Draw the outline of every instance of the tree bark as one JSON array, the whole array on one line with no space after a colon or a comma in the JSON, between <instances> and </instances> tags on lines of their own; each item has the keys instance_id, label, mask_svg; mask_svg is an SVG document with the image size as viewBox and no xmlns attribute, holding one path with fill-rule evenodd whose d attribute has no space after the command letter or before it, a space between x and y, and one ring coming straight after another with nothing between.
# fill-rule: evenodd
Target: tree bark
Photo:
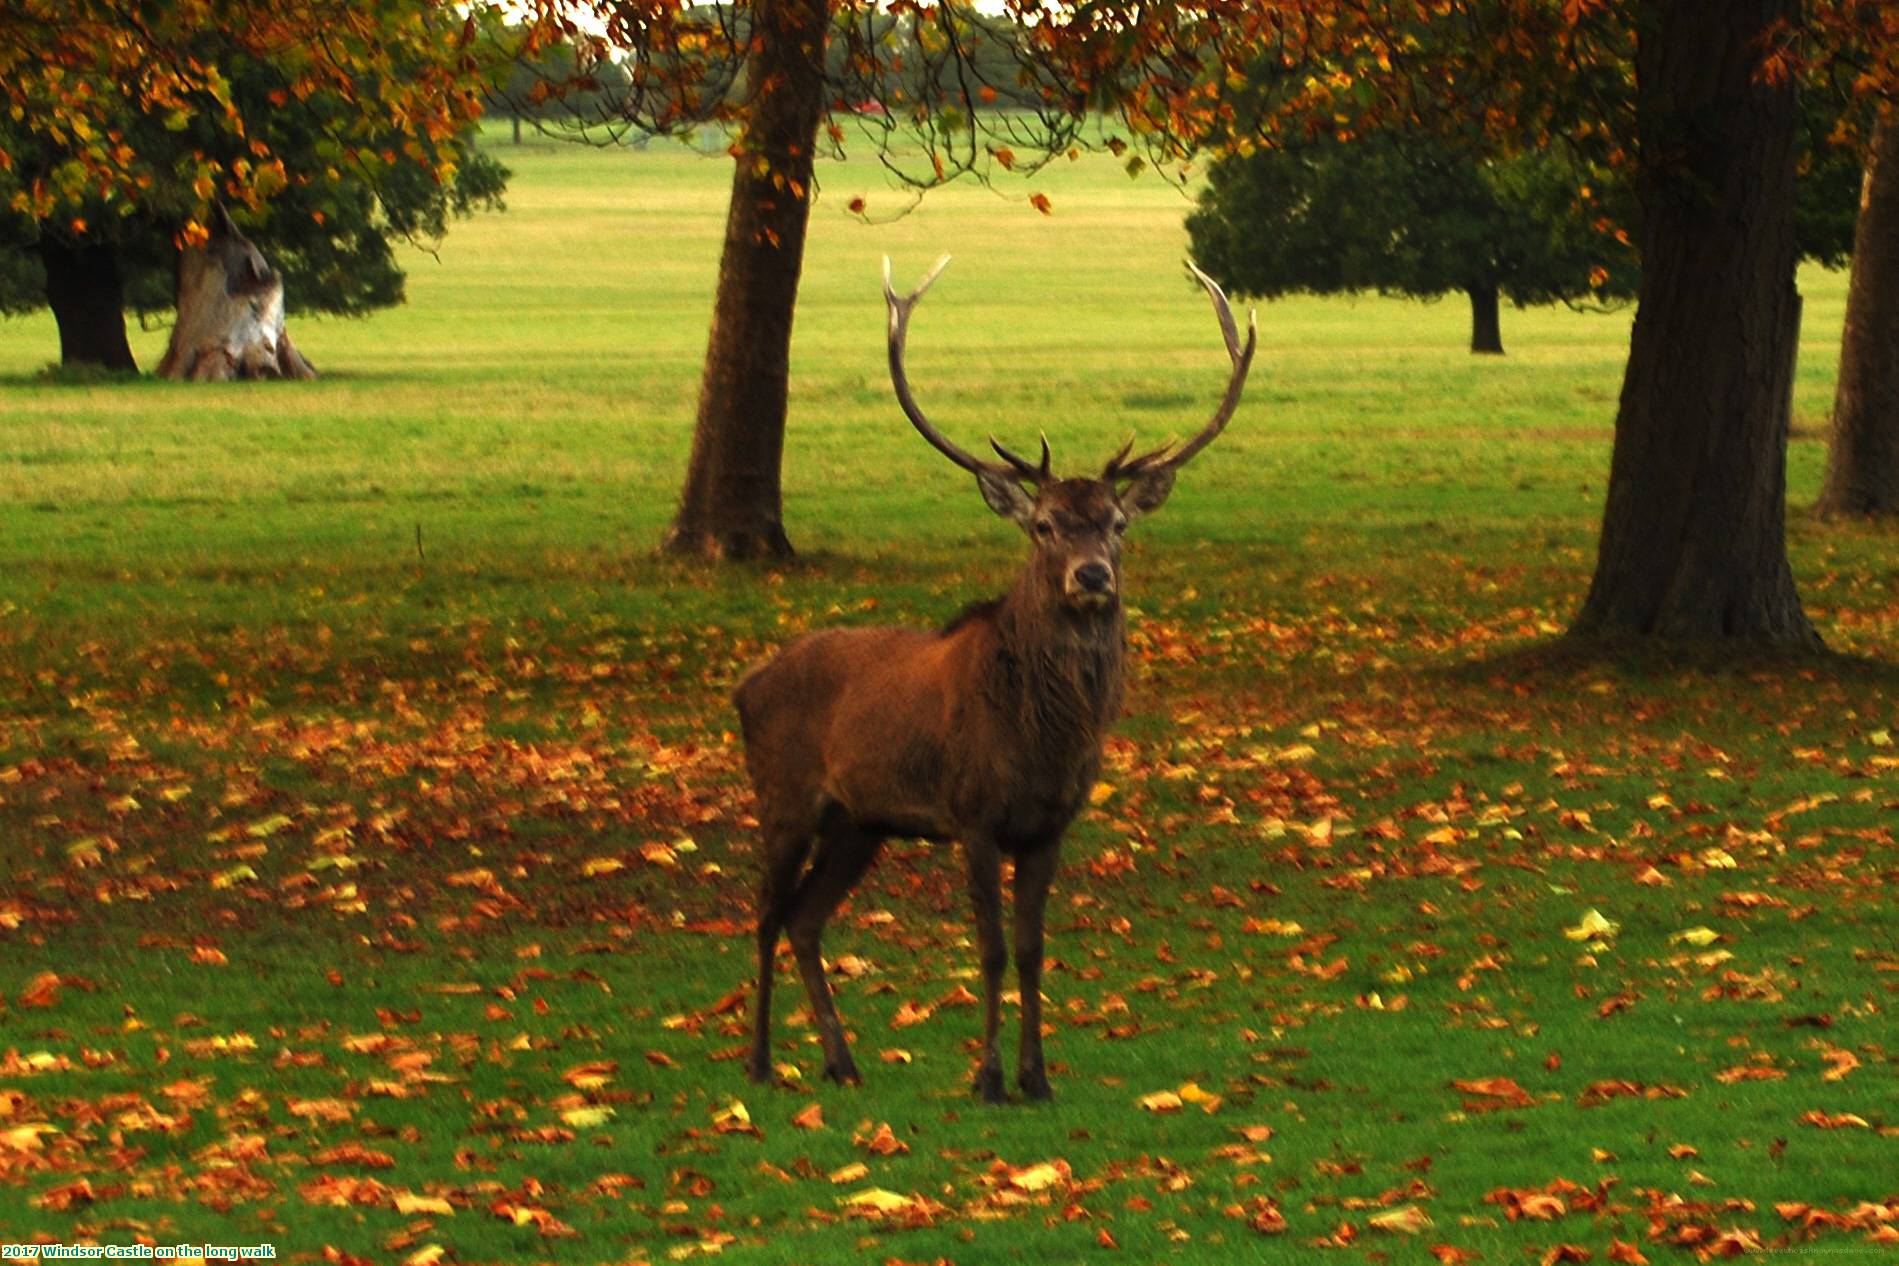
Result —
<instances>
[{"instance_id":1,"label":"tree bark","mask_svg":"<svg viewBox=\"0 0 1899 1266\"><path fill-rule=\"evenodd\" d=\"M219 205L215 212L209 241L186 249L180 256L176 297L177 317L165 355L158 368L159 376L182 381L219 381L261 378L313 379L317 373L290 341L285 325L283 280Z\"/></svg>"},{"instance_id":2,"label":"tree bark","mask_svg":"<svg viewBox=\"0 0 1899 1266\"><path fill-rule=\"evenodd\" d=\"M1471 303L1472 319L1471 353L1476 354L1504 355L1504 349L1501 341L1498 287L1491 285L1471 285L1465 289Z\"/></svg>"},{"instance_id":3,"label":"tree bark","mask_svg":"<svg viewBox=\"0 0 1899 1266\"><path fill-rule=\"evenodd\" d=\"M678 510L661 548L670 553L721 560L788 556L793 552L783 529L780 474L787 406L789 349L808 218L815 138L825 105L823 75L828 6L825 0L761 0L755 7L755 49L748 72L754 91L740 143L690 462Z\"/></svg>"},{"instance_id":4,"label":"tree bark","mask_svg":"<svg viewBox=\"0 0 1899 1266\"><path fill-rule=\"evenodd\" d=\"M59 329L62 365L96 365L107 369L136 372L137 367L127 339L124 317L123 283L113 247L102 244L70 246L41 237L39 249L46 276L46 295Z\"/></svg>"},{"instance_id":5,"label":"tree bark","mask_svg":"<svg viewBox=\"0 0 1899 1266\"><path fill-rule=\"evenodd\" d=\"M1785 547L1786 399L1796 321L1794 206L1796 102L1792 81L1761 76L1764 31L1778 19L1798 28L1800 0L1644 0L1636 55L1639 196L1643 214L1642 283L1619 409L1597 570L1572 632L1591 635L1737 640L1806 648L1820 646L1795 589Z\"/></svg>"},{"instance_id":6,"label":"tree bark","mask_svg":"<svg viewBox=\"0 0 1899 1266\"><path fill-rule=\"evenodd\" d=\"M1826 478L1816 509L1825 514L1889 517L1899 513L1899 118L1889 114L1876 124L1865 169L1855 239Z\"/></svg>"}]
</instances>

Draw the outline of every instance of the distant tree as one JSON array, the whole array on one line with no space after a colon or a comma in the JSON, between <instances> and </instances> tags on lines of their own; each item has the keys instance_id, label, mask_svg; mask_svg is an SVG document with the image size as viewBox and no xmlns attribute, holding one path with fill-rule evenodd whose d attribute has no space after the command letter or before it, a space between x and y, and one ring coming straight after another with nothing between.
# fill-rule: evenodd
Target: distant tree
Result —
<instances>
[{"instance_id":1,"label":"distant tree","mask_svg":"<svg viewBox=\"0 0 1899 1266\"><path fill-rule=\"evenodd\" d=\"M391 243L439 238L450 217L498 200L506 172L472 145L485 69L474 36L489 14L430 0L404 0L373 6L318 0L0 0L0 256L0 312L51 306L59 326L63 361L133 369L123 312L158 313L174 303L179 250L210 240L213 205L222 202L282 276L290 310L357 314L401 301L403 279Z\"/></svg>"},{"instance_id":2,"label":"distant tree","mask_svg":"<svg viewBox=\"0 0 1899 1266\"><path fill-rule=\"evenodd\" d=\"M593 58L584 70L580 66L581 52L570 42L545 43L529 26L509 25L486 35L490 46L491 77L482 94L485 115L510 120L513 144L521 144L524 121L538 126L551 125L557 130L609 122L631 79L626 69L612 59Z\"/></svg>"},{"instance_id":3,"label":"distant tree","mask_svg":"<svg viewBox=\"0 0 1899 1266\"><path fill-rule=\"evenodd\" d=\"M1369 290L1428 299L1462 292L1472 305L1471 352L1502 354L1499 296L1517 304L1604 302L1632 297L1640 280L1634 252L1567 162L1546 154L1482 161L1421 136L1374 136L1224 156L1213 163L1198 206L1187 222L1195 256L1203 268L1237 293L1269 297L1292 292L1343 293Z\"/></svg>"},{"instance_id":4,"label":"distant tree","mask_svg":"<svg viewBox=\"0 0 1899 1266\"><path fill-rule=\"evenodd\" d=\"M1884 518L1899 514L1899 119L1889 113L1874 125L1859 209L1825 482L1816 508L1822 513Z\"/></svg>"}]
</instances>

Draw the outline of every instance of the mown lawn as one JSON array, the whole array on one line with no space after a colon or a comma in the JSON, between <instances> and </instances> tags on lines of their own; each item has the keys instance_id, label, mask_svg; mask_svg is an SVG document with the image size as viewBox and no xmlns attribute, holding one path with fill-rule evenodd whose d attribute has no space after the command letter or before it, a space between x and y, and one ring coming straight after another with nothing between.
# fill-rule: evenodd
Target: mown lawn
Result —
<instances>
[{"instance_id":1,"label":"mown lawn","mask_svg":"<svg viewBox=\"0 0 1899 1266\"><path fill-rule=\"evenodd\" d=\"M6 1240L269 1244L295 1262L885 1262L1111 1261L1360 1260L1654 1260L1779 1248L1878 1258L1899 1238L1899 937L1893 915L1898 583L1892 532L1813 522L1844 279L1811 272L1790 470L1795 574L1836 659L1602 664L1547 653L1589 580L1628 314L1505 313L1505 360L1469 358L1463 308L1362 298L1270 304L1248 403L1129 549L1136 687L1093 810L1072 831L1051 917L1054 1105L987 1108L971 1099L974 963L957 859L916 845L890 849L827 943L867 1085L827 1087L788 962L780 991L781 1089L742 1079L752 849L726 692L741 669L802 628L852 621L936 622L1005 582L1021 545L892 407L882 365L878 257L914 277L945 249L957 256L914 323L910 373L934 419L967 442L1050 433L1060 466L1098 463L1130 429L1155 440L1199 425L1225 379L1214 322L1180 271L1182 195L1089 158L1003 193L950 189L888 225L855 223L845 202L899 207L867 161L826 169L798 322L786 507L799 565L706 574L652 558L687 450L727 169L677 150L512 149L509 211L456 227L437 258L415 256L409 305L364 323L302 320L297 339L326 374L313 386L66 385L38 376L56 344L45 319L0 324L0 1222Z\"/></svg>"}]
</instances>

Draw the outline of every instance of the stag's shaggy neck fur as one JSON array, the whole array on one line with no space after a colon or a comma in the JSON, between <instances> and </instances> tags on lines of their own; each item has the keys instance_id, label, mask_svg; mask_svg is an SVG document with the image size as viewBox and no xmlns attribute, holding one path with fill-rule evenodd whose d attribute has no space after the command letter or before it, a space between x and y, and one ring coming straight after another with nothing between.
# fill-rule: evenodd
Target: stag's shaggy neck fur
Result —
<instances>
[{"instance_id":1,"label":"stag's shaggy neck fur","mask_svg":"<svg viewBox=\"0 0 1899 1266\"><path fill-rule=\"evenodd\" d=\"M1019 718L1026 746L1037 764L1059 766L1093 762L1119 710L1123 689L1125 650L1125 622L1119 602L1100 608L1077 609L1064 603L1033 570L1025 572L1007 595L996 604L992 617L996 640L996 704Z\"/></svg>"}]
</instances>

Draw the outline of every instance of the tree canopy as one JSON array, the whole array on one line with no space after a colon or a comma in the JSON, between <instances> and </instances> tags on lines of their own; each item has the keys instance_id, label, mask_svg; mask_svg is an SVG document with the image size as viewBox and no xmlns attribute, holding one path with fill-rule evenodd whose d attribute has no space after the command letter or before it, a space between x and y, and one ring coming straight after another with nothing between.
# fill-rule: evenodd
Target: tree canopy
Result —
<instances>
[{"instance_id":1,"label":"tree canopy","mask_svg":"<svg viewBox=\"0 0 1899 1266\"><path fill-rule=\"evenodd\" d=\"M1528 155L1484 162L1424 138L1374 137L1225 156L1213 164L1197 210L1187 219L1195 257L1221 282L1240 293L1267 297L1297 291L1336 293L1366 290L1428 298L1463 292L1473 304L1473 351L1502 352L1494 317L1499 294L1516 304L1605 302L1633 296L1639 275L1627 234L1608 226L1569 166L1555 155Z\"/></svg>"},{"instance_id":2,"label":"tree canopy","mask_svg":"<svg viewBox=\"0 0 1899 1266\"><path fill-rule=\"evenodd\" d=\"M451 216L497 200L506 172L472 145L483 67L477 17L429 0L366 7L329 0L172 0L112 4L99 0L0 0L0 254L0 306L15 312L44 301L48 251L107 255L123 285L123 304L145 314L169 307L177 248L206 240L214 202L227 206L284 274L290 308L356 314L401 300L402 279L391 240L438 238Z\"/></svg>"}]
</instances>

